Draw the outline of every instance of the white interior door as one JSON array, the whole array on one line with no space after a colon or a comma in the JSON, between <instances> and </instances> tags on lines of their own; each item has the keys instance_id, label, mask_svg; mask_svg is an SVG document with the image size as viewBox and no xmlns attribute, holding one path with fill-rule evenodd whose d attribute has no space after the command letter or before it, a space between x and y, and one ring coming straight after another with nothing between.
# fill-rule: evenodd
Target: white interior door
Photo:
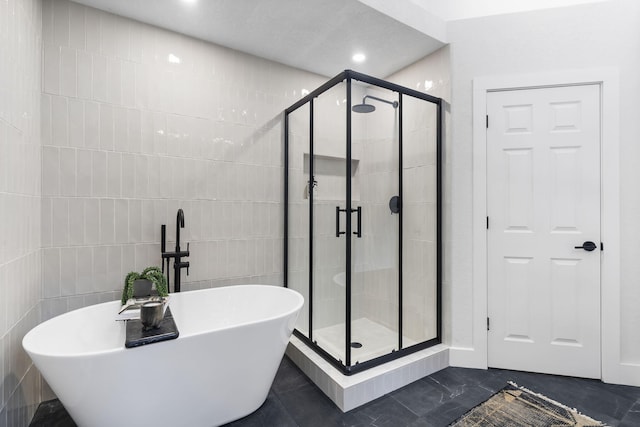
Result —
<instances>
[{"instance_id":1,"label":"white interior door","mask_svg":"<svg viewBox=\"0 0 640 427\"><path fill-rule=\"evenodd\" d=\"M601 255L600 220L600 86L588 85L503 91L487 93L488 126L487 131L488 286L488 362L491 367L594 378L600 378L600 259ZM589 251L591 244L583 242L593 242L596 249Z\"/></svg>"}]
</instances>

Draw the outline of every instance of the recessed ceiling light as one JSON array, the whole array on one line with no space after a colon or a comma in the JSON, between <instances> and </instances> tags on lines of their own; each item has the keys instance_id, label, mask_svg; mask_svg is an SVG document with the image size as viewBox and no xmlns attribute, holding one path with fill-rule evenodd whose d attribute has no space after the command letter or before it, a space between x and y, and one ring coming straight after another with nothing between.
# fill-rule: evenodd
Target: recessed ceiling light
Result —
<instances>
[{"instance_id":1,"label":"recessed ceiling light","mask_svg":"<svg viewBox=\"0 0 640 427\"><path fill-rule=\"evenodd\" d=\"M352 56L352 60L357 63L361 63L365 61L366 60L366 56L362 53L357 53Z\"/></svg>"}]
</instances>

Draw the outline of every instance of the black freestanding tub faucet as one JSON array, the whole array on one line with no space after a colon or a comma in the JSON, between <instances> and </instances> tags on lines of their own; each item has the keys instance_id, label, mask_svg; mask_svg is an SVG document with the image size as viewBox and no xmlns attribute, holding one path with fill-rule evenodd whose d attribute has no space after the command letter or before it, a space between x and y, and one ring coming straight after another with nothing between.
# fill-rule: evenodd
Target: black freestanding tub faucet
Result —
<instances>
[{"instance_id":1,"label":"black freestanding tub faucet","mask_svg":"<svg viewBox=\"0 0 640 427\"><path fill-rule=\"evenodd\" d=\"M174 252L165 252L166 244L166 225L161 225L161 250L163 262L162 267L164 273L164 260L167 259L167 284L169 287L169 271L170 259L174 257L174 292L180 292L181 282L180 275L180 271L183 267L187 269L187 275L189 275L189 267L190 263L181 261L181 257L188 257L190 253L189 250L189 243L187 243L187 251L181 251L180 244L180 229L185 227L184 213L182 209L178 209L176 220L176 244Z\"/></svg>"}]
</instances>

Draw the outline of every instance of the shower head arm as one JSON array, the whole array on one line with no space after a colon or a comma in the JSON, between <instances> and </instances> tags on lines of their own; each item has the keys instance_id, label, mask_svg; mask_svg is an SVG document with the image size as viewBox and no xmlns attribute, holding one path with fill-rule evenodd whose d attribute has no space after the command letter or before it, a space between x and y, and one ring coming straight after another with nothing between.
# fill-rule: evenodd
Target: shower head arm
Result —
<instances>
[{"instance_id":1,"label":"shower head arm","mask_svg":"<svg viewBox=\"0 0 640 427\"><path fill-rule=\"evenodd\" d=\"M369 95L364 95L362 103L365 104L366 104L366 99L369 98L382 102L389 104L393 106L393 108L397 108L398 106L398 102L396 101L389 101L375 96Z\"/></svg>"}]
</instances>

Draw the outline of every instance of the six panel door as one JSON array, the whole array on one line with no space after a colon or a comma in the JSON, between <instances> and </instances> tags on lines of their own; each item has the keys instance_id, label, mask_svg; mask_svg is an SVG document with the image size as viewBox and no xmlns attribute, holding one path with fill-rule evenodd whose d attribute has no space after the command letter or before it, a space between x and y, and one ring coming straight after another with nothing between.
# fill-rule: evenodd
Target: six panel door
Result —
<instances>
[{"instance_id":1,"label":"six panel door","mask_svg":"<svg viewBox=\"0 0 640 427\"><path fill-rule=\"evenodd\" d=\"M584 377L600 378L600 143L600 86L586 85L491 92L487 94L488 127L487 132L488 297L488 361L490 367Z\"/></svg>"}]
</instances>

